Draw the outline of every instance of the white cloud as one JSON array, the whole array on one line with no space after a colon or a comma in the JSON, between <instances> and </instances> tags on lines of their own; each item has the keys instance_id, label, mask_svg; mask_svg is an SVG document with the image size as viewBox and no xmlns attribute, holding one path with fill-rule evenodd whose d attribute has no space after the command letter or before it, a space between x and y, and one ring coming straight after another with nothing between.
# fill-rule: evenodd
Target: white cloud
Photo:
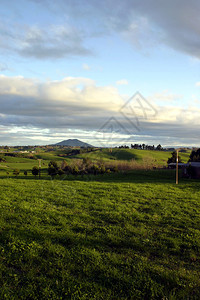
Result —
<instances>
[{"instance_id":1,"label":"white cloud","mask_svg":"<svg viewBox=\"0 0 200 300\"><path fill-rule=\"evenodd\" d=\"M82 66L83 69L87 71L88 71L92 68L87 64L85 62Z\"/></svg>"},{"instance_id":2,"label":"white cloud","mask_svg":"<svg viewBox=\"0 0 200 300\"><path fill-rule=\"evenodd\" d=\"M47 122L48 124L52 121L47 118L53 115L58 118L66 116L66 120L64 119L57 120L57 125L62 124L66 121L66 125L72 115L83 115L87 118L95 117L95 114L104 116L106 112L108 115L118 110L123 103L123 100L118 93L117 89L111 86L103 87L97 87L94 81L88 78L78 78L68 77L58 81L39 82L31 79L27 79L20 76L16 77L9 77L2 75L0 77L0 97L1 113L7 116L7 121L9 117L14 123L17 117L24 116L44 116L39 122L43 123ZM77 122L76 117L74 117L74 122ZM26 120L31 123L31 118ZM82 122L80 118L80 123Z\"/></svg>"},{"instance_id":3,"label":"white cloud","mask_svg":"<svg viewBox=\"0 0 200 300\"><path fill-rule=\"evenodd\" d=\"M196 85L198 88L200 86L200 82L197 82Z\"/></svg>"},{"instance_id":4,"label":"white cloud","mask_svg":"<svg viewBox=\"0 0 200 300\"><path fill-rule=\"evenodd\" d=\"M156 106L157 113L156 117L149 114L147 118L142 118L143 114L138 113L139 106L137 109L137 115L132 111L130 111L127 119L119 112L124 102L117 89L111 86L97 87L94 81L88 78L80 78L68 77L58 81L54 81L42 82L20 76L16 77L9 77L0 75L0 101L1 111L0 118L2 131L0 129L0 140L9 139L17 142L20 140L25 141L26 130L32 132L32 138L35 142L37 134L31 130L36 127L40 137L44 135L44 140L48 137L50 137L52 132L56 133L64 132L70 129L73 132L78 131L93 132L97 131L112 117L116 120L120 130L120 136L129 132L131 135L138 134L138 130L133 126L134 122L139 121L139 129L140 135L147 136L160 136L173 138L177 137L177 141L185 137L186 140L193 138L197 141L198 137L200 122L200 109L190 106L184 108L179 105L174 106L169 102L163 106ZM167 93L161 94L159 97L167 98ZM25 131L17 131L16 128L25 128ZM150 101L156 96L150 96L146 101ZM175 96L169 94L170 99ZM154 107L156 103L150 102ZM15 127L15 133L11 130ZM8 134L2 133L6 130ZM29 134L27 132L27 143ZM145 111L148 115L148 110Z\"/></svg>"},{"instance_id":5,"label":"white cloud","mask_svg":"<svg viewBox=\"0 0 200 300\"><path fill-rule=\"evenodd\" d=\"M171 104L176 104L176 102L181 100L183 97L183 95L175 94L169 92L171 91L165 90L160 92L155 93L149 97L148 98L149 101L153 103L157 103L157 105L162 105L160 106L166 105L164 106Z\"/></svg>"},{"instance_id":6,"label":"white cloud","mask_svg":"<svg viewBox=\"0 0 200 300\"><path fill-rule=\"evenodd\" d=\"M118 85L128 85L128 80L124 79L120 79L122 80L119 80L115 83Z\"/></svg>"}]
</instances>

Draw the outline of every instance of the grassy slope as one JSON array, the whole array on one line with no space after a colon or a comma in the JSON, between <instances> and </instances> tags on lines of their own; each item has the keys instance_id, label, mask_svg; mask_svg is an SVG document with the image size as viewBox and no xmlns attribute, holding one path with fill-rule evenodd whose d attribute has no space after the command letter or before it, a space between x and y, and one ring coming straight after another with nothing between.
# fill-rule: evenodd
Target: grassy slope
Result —
<instances>
[{"instance_id":1,"label":"grassy slope","mask_svg":"<svg viewBox=\"0 0 200 300\"><path fill-rule=\"evenodd\" d=\"M171 154L170 152L142 150L128 149L113 149L112 153L107 149L99 150L89 153L85 153L68 158L64 157L59 157L58 154L63 152L62 150L53 152L41 153L35 155L35 159L24 158L14 157L5 157L6 162L0 163L0 175L6 175L6 171L12 173L12 170L16 168L21 170L22 174L24 170L32 171L31 170L33 166L38 166L38 162L37 159L40 158L42 159L42 168L46 169L50 160L56 160L60 166L63 159L69 162L72 159L81 159L85 157L89 157L93 161L97 161L101 160L106 162L113 161L118 162L135 160L138 164L147 164L151 162L156 166L161 167L167 164L167 161ZM184 162L188 162L187 161L189 157L189 153L180 153L181 156Z\"/></svg>"},{"instance_id":2,"label":"grassy slope","mask_svg":"<svg viewBox=\"0 0 200 300\"><path fill-rule=\"evenodd\" d=\"M200 183L193 181L182 181L177 187L174 183L174 171L165 171L139 171L127 174L117 174L110 176L85 177L82 181L2 179L0 183L0 231L0 280L1 284L0 299L163 299L167 297L171 299L200 299L200 259L199 255L200 247Z\"/></svg>"},{"instance_id":3,"label":"grassy slope","mask_svg":"<svg viewBox=\"0 0 200 300\"><path fill-rule=\"evenodd\" d=\"M171 158L171 152L157 151L146 150L126 149L112 149L111 153L109 149L104 149L89 153L83 154L76 156L81 158L85 157L89 157L93 160L97 160L101 159L105 161L116 160L136 160L136 161L141 163L145 161L151 160L155 162L155 165L160 166L167 165L167 161L170 156ZM179 154L184 162L188 162L190 152L186 153L181 153Z\"/></svg>"}]
</instances>

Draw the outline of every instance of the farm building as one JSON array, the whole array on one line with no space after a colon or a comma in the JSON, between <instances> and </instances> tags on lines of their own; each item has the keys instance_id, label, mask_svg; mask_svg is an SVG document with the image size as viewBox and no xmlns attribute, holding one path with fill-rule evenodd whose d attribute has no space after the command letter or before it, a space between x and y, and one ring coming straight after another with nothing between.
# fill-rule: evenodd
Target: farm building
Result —
<instances>
[{"instance_id":1,"label":"farm building","mask_svg":"<svg viewBox=\"0 0 200 300\"><path fill-rule=\"evenodd\" d=\"M188 178L199 179L200 179L200 162L190 162L186 164L183 164L182 169L182 177Z\"/></svg>"},{"instance_id":2,"label":"farm building","mask_svg":"<svg viewBox=\"0 0 200 300\"><path fill-rule=\"evenodd\" d=\"M169 163L168 166L169 169L176 169L176 163ZM185 163L178 163L178 165L179 169L184 167Z\"/></svg>"},{"instance_id":3,"label":"farm building","mask_svg":"<svg viewBox=\"0 0 200 300\"><path fill-rule=\"evenodd\" d=\"M200 162L190 162L188 163L178 163L178 168L181 169L182 169L182 177L187 178L200 179ZM168 168L171 169L176 169L176 163L170 163L169 165L168 163Z\"/></svg>"}]
</instances>

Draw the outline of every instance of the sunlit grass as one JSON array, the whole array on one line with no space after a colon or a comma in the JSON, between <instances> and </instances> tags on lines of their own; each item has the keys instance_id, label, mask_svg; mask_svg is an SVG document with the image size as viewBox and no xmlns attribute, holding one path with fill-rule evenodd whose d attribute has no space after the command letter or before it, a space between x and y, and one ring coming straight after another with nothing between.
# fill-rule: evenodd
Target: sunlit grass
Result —
<instances>
[{"instance_id":1,"label":"sunlit grass","mask_svg":"<svg viewBox=\"0 0 200 300\"><path fill-rule=\"evenodd\" d=\"M200 299L200 293L200 259L199 255L200 245L200 182L182 180L179 186L174 184L174 172L166 170L162 172L154 171L137 171L126 174L120 174L78 177L68 176L69 180L30 180L9 178L0 180L0 232L0 280L1 284L0 299Z\"/></svg>"}]
</instances>

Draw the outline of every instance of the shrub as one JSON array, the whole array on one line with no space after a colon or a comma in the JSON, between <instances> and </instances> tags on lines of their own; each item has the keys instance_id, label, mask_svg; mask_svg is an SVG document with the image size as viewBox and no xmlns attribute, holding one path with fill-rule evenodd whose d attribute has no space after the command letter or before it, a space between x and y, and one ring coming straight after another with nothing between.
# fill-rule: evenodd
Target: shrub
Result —
<instances>
[{"instance_id":1,"label":"shrub","mask_svg":"<svg viewBox=\"0 0 200 300\"><path fill-rule=\"evenodd\" d=\"M14 169L13 172L13 176L14 174L16 178L20 173L20 170L18 169Z\"/></svg>"},{"instance_id":2,"label":"shrub","mask_svg":"<svg viewBox=\"0 0 200 300\"><path fill-rule=\"evenodd\" d=\"M79 173L79 169L77 165L75 165L72 169L72 174L74 175L78 175Z\"/></svg>"},{"instance_id":3,"label":"shrub","mask_svg":"<svg viewBox=\"0 0 200 300\"><path fill-rule=\"evenodd\" d=\"M52 178L53 177L57 175L57 171L59 171L52 165L50 165L48 169L48 176L49 174Z\"/></svg>"},{"instance_id":4,"label":"shrub","mask_svg":"<svg viewBox=\"0 0 200 300\"><path fill-rule=\"evenodd\" d=\"M52 177L56 176L58 173L58 166L56 161L50 161L48 165L48 174Z\"/></svg>"},{"instance_id":5,"label":"shrub","mask_svg":"<svg viewBox=\"0 0 200 300\"><path fill-rule=\"evenodd\" d=\"M112 170L112 171L116 173L120 170L118 170L118 166L114 166Z\"/></svg>"},{"instance_id":6,"label":"shrub","mask_svg":"<svg viewBox=\"0 0 200 300\"><path fill-rule=\"evenodd\" d=\"M101 168L97 165L96 164L92 165L92 167L90 169L91 173L95 175L96 175L101 172Z\"/></svg>"},{"instance_id":7,"label":"shrub","mask_svg":"<svg viewBox=\"0 0 200 300\"><path fill-rule=\"evenodd\" d=\"M65 166L63 171L68 174L71 174L72 173L72 169L71 166L67 165Z\"/></svg>"},{"instance_id":8,"label":"shrub","mask_svg":"<svg viewBox=\"0 0 200 300\"><path fill-rule=\"evenodd\" d=\"M36 166L35 165L32 169L32 174L36 177L39 173L39 168Z\"/></svg>"},{"instance_id":9,"label":"shrub","mask_svg":"<svg viewBox=\"0 0 200 300\"><path fill-rule=\"evenodd\" d=\"M58 166L56 161L50 161L48 165L49 167L53 166L56 170L58 170Z\"/></svg>"},{"instance_id":10,"label":"shrub","mask_svg":"<svg viewBox=\"0 0 200 300\"><path fill-rule=\"evenodd\" d=\"M59 170L58 168L58 174L61 176L65 173L63 169L62 171L61 167Z\"/></svg>"},{"instance_id":11,"label":"shrub","mask_svg":"<svg viewBox=\"0 0 200 300\"><path fill-rule=\"evenodd\" d=\"M106 170L105 165L102 164L100 167L100 173L103 174L107 171Z\"/></svg>"},{"instance_id":12,"label":"shrub","mask_svg":"<svg viewBox=\"0 0 200 300\"><path fill-rule=\"evenodd\" d=\"M64 159L61 164L61 165L60 169L65 170L65 168L69 167L68 166L68 164Z\"/></svg>"},{"instance_id":13,"label":"shrub","mask_svg":"<svg viewBox=\"0 0 200 300\"><path fill-rule=\"evenodd\" d=\"M87 166L91 165L92 161L89 159L91 158L85 157L83 159L83 164Z\"/></svg>"}]
</instances>

